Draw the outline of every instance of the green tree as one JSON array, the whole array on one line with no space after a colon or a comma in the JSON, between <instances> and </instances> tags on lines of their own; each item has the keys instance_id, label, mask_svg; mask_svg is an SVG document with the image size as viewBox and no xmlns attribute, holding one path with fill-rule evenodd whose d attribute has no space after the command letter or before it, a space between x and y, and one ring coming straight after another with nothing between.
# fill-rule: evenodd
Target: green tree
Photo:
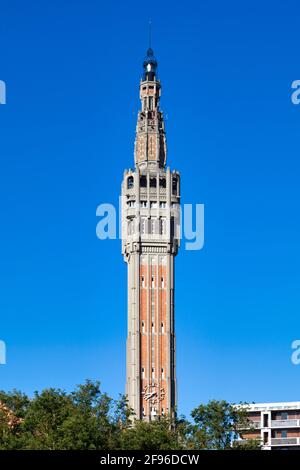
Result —
<instances>
[{"instance_id":1,"label":"green tree","mask_svg":"<svg viewBox=\"0 0 300 470\"><path fill-rule=\"evenodd\" d=\"M166 416L151 422L134 420L133 414L124 395L114 400L101 391L99 382L86 381L84 384L77 386L75 390L69 393L63 390L51 388L35 393L32 399L17 391L8 393L0 392L0 449L88 450L134 450L138 449L147 451L191 449L258 449L258 443L254 441L236 443L234 439L238 436L240 428L248 428L247 408L233 406L224 401L212 401L205 405L201 405L192 411L193 425L183 417L177 418Z\"/></svg>"},{"instance_id":2,"label":"green tree","mask_svg":"<svg viewBox=\"0 0 300 470\"><path fill-rule=\"evenodd\" d=\"M133 425L125 429L121 435L121 450L145 450L149 451L160 450L175 450L186 449L189 444L191 426L184 418L176 419L166 416L151 422L141 421L135 421Z\"/></svg>"},{"instance_id":3,"label":"green tree","mask_svg":"<svg viewBox=\"0 0 300 470\"><path fill-rule=\"evenodd\" d=\"M196 449L205 449L222 450L233 449L233 442L238 438L241 428L245 428L250 424L247 415L247 407L243 406L237 407L230 404L225 401L220 401L212 400L206 405L200 405L192 411L191 415L195 423L193 434L194 444Z\"/></svg>"}]
</instances>

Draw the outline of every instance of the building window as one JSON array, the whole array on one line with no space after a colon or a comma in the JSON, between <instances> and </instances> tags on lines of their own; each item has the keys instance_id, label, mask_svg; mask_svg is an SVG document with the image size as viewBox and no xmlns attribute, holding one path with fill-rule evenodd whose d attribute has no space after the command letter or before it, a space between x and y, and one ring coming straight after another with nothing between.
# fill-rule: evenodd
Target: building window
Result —
<instances>
[{"instance_id":1,"label":"building window","mask_svg":"<svg viewBox=\"0 0 300 470\"><path fill-rule=\"evenodd\" d=\"M177 193L177 180L178 179L174 178L172 180L172 191L173 195L176 195Z\"/></svg>"},{"instance_id":2,"label":"building window","mask_svg":"<svg viewBox=\"0 0 300 470\"><path fill-rule=\"evenodd\" d=\"M127 189L130 189L134 187L134 180L133 176L129 176L127 179Z\"/></svg>"},{"instance_id":3,"label":"building window","mask_svg":"<svg viewBox=\"0 0 300 470\"><path fill-rule=\"evenodd\" d=\"M287 438L287 431L286 430L282 430L281 433L281 437L283 438Z\"/></svg>"},{"instance_id":4,"label":"building window","mask_svg":"<svg viewBox=\"0 0 300 470\"><path fill-rule=\"evenodd\" d=\"M143 289L145 286L145 278L143 275L141 278L141 283Z\"/></svg>"},{"instance_id":5,"label":"building window","mask_svg":"<svg viewBox=\"0 0 300 470\"><path fill-rule=\"evenodd\" d=\"M152 368L152 379L156 378L155 377L155 368Z\"/></svg>"},{"instance_id":6,"label":"building window","mask_svg":"<svg viewBox=\"0 0 300 470\"><path fill-rule=\"evenodd\" d=\"M154 276L152 276L151 281L151 285L153 289L155 287L154 280Z\"/></svg>"},{"instance_id":7,"label":"building window","mask_svg":"<svg viewBox=\"0 0 300 470\"><path fill-rule=\"evenodd\" d=\"M145 377L145 369L146 368L142 367L141 372L142 379L146 378Z\"/></svg>"},{"instance_id":8,"label":"building window","mask_svg":"<svg viewBox=\"0 0 300 470\"><path fill-rule=\"evenodd\" d=\"M166 202L160 202L160 208L165 209L166 207Z\"/></svg>"},{"instance_id":9,"label":"building window","mask_svg":"<svg viewBox=\"0 0 300 470\"><path fill-rule=\"evenodd\" d=\"M146 176L141 176L140 179L140 187L147 187L147 180Z\"/></svg>"},{"instance_id":10,"label":"building window","mask_svg":"<svg viewBox=\"0 0 300 470\"><path fill-rule=\"evenodd\" d=\"M152 333L154 333L154 323L152 321Z\"/></svg>"},{"instance_id":11,"label":"building window","mask_svg":"<svg viewBox=\"0 0 300 470\"><path fill-rule=\"evenodd\" d=\"M161 322L161 332L164 333L164 324L165 323Z\"/></svg>"},{"instance_id":12,"label":"building window","mask_svg":"<svg viewBox=\"0 0 300 470\"><path fill-rule=\"evenodd\" d=\"M147 208L147 201L141 201L141 207L143 208Z\"/></svg>"},{"instance_id":13,"label":"building window","mask_svg":"<svg viewBox=\"0 0 300 470\"><path fill-rule=\"evenodd\" d=\"M157 183L156 178L152 178L154 177L150 178L150 188L156 188Z\"/></svg>"},{"instance_id":14,"label":"building window","mask_svg":"<svg viewBox=\"0 0 300 470\"><path fill-rule=\"evenodd\" d=\"M164 379L164 368L162 368L161 371L161 378Z\"/></svg>"},{"instance_id":15,"label":"building window","mask_svg":"<svg viewBox=\"0 0 300 470\"><path fill-rule=\"evenodd\" d=\"M164 277L161 277L161 288L164 288L165 287L164 282Z\"/></svg>"},{"instance_id":16,"label":"building window","mask_svg":"<svg viewBox=\"0 0 300 470\"><path fill-rule=\"evenodd\" d=\"M150 208L157 208L157 202L150 202Z\"/></svg>"},{"instance_id":17,"label":"building window","mask_svg":"<svg viewBox=\"0 0 300 470\"><path fill-rule=\"evenodd\" d=\"M263 427L268 427L269 419L268 414L264 414L263 417Z\"/></svg>"},{"instance_id":18,"label":"building window","mask_svg":"<svg viewBox=\"0 0 300 470\"><path fill-rule=\"evenodd\" d=\"M288 418L288 413L286 412L282 412L281 415L281 420L287 420Z\"/></svg>"},{"instance_id":19,"label":"building window","mask_svg":"<svg viewBox=\"0 0 300 470\"><path fill-rule=\"evenodd\" d=\"M135 201L129 201L127 202L128 206L128 207L133 208L131 207L135 207Z\"/></svg>"},{"instance_id":20,"label":"building window","mask_svg":"<svg viewBox=\"0 0 300 470\"><path fill-rule=\"evenodd\" d=\"M164 178L160 178L160 187L165 188L166 188L166 179Z\"/></svg>"},{"instance_id":21,"label":"building window","mask_svg":"<svg viewBox=\"0 0 300 470\"><path fill-rule=\"evenodd\" d=\"M145 323L146 322L142 321L142 333L145 333Z\"/></svg>"},{"instance_id":22,"label":"building window","mask_svg":"<svg viewBox=\"0 0 300 470\"><path fill-rule=\"evenodd\" d=\"M145 417L146 416L145 412L145 408L143 406L142 411L142 416Z\"/></svg>"},{"instance_id":23,"label":"building window","mask_svg":"<svg viewBox=\"0 0 300 470\"><path fill-rule=\"evenodd\" d=\"M144 216L142 219L141 217L141 230L140 230L142 235L147 233L147 229L146 231L147 225L147 220Z\"/></svg>"},{"instance_id":24,"label":"building window","mask_svg":"<svg viewBox=\"0 0 300 470\"><path fill-rule=\"evenodd\" d=\"M152 407L151 408L151 416L156 416L156 408Z\"/></svg>"},{"instance_id":25,"label":"building window","mask_svg":"<svg viewBox=\"0 0 300 470\"><path fill-rule=\"evenodd\" d=\"M155 233L156 227L156 219L154 219L152 218L150 222L151 226L151 234L155 234L156 232Z\"/></svg>"},{"instance_id":26,"label":"building window","mask_svg":"<svg viewBox=\"0 0 300 470\"><path fill-rule=\"evenodd\" d=\"M165 412L163 407L161 410L162 417L163 415L164 417Z\"/></svg>"},{"instance_id":27,"label":"building window","mask_svg":"<svg viewBox=\"0 0 300 470\"><path fill-rule=\"evenodd\" d=\"M162 235L166 235L166 220L165 218L161 218L159 221L159 233Z\"/></svg>"}]
</instances>

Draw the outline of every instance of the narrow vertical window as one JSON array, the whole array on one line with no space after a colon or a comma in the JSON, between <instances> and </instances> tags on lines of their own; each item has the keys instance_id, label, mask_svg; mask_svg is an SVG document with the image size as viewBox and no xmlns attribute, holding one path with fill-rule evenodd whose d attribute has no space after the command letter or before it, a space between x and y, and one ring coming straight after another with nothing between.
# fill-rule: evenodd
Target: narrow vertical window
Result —
<instances>
[{"instance_id":1,"label":"narrow vertical window","mask_svg":"<svg viewBox=\"0 0 300 470\"><path fill-rule=\"evenodd\" d=\"M143 275L141 278L141 283L143 289L145 286L145 278Z\"/></svg>"},{"instance_id":2,"label":"narrow vertical window","mask_svg":"<svg viewBox=\"0 0 300 470\"><path fill-rule=\"evenodd\" d=\"M177 194L177 180L178 179L174 178L172 180L172 194L175 195Z\"/></svg>"},{"instance_id":3,"label":"narrow vertical window","mask_svg":"<svg viewBox=\"0 0 300 470\"><path fill-rule=\"evenodd\" d=\"M141 221L141 230L140 230L142 235L147 233L146 229L147 225L147 220L146 218L142 218Z\"/></svg>"},{"instance_id":4,"label":"narrow vertical window","mask_svg":"<svg viewBox=\"0 0 300 470\"><path fill-rule=\"evenodd\" d=\"M141 372L142 379L146 378L145 377L145 369L146 368L142 367Z\"/></svg>"},{"instance_id":5,"label":"narrow vertical window","mask_svg":"<svg viewBox=\"0 0 300 470\"><path fill-rule=\"evenodd\" d=\"M133 176L129 176L127 180L127 188L130 189L134 187L134 180Z\"/></svg>"},{"instance_id":6,"label":"narrow vertical window","mask_svg":"<svg viewBox=\"0 0 300 470\"><path fill-rule=\"evenodd\" d=\"M162 321L161 326L161 332L164 333L164 324Z\"/></svg>"},{"instance_id":7,"label":"narrow vertical window","mask_svg":"<svg viewBox=\"0 0 300 470\"><path fill-rule=\"evenodd\" d=\"M156 378L155 377L155 368L152 368L152 379Z\"/></svg>"},{"instance_id":8,"label":"narrow vertical window","mask_svg":"<svg viewBox=\"0 0 300 470\"><path fill-rule=\"evenodd\" d=\"M151 234L156 234L156 219L152 218L151 219Z\"/></svg>"},{"instance_id":9,"label":"narrow vertical window","mask_svg":"<svg viewBox=\"0 0 300 470\"><path fill-rule=\"evenodd\" d=\"M164 288L165 286L164 281L164 277L161 277L161 287Z\"/></svg>"},{"instance_id":10,"label":"narrow vertical window","mask_svg":"<svg viewBox=\"0 0 300 470\"><path fill-rule=\"evenodd\" d=\"M157 184L157 182L156 178L152 177L151 179L150 177L150 187L152 188L156 188Z\"/></svg>"},{"instance_id":11,"label":"narrow vertical window","mask_svg":"<svg viewBox=\"0 0 300 470\"><path fill-rule=\"evenodd\" d=\"M154 281L154 276L152 276L151 283L152 288L156 287L155 286Z\"/></svg>"},{"instance_id":12,"label":"narrow vertical window","mask_svg":"<svg viewBox=\"0 0 300 470\"><path fill-rule=\"evenodd\" d=\"M154 323L152 321L152 333L154 333Z\"/></svg>"},{"instance_id":13,"label":"narrow vertical window","mask_svg":"<svg viewBox=\"0 0 300 470\"><path fill-rule=\"evenodd\" d=\"M145 333L145 323L146 322L142 321L142 333Z\"/></svg>"},{"instance_id":14,"label":"narrow vertical window","mask_svg":"<svg viewBox=\"0 0 300 470\"><path fill-rule=\"evenodd\" d=\"M161 378L164 379L164 368L162 368L161 371Z\"/></svg>"}]
</instances>

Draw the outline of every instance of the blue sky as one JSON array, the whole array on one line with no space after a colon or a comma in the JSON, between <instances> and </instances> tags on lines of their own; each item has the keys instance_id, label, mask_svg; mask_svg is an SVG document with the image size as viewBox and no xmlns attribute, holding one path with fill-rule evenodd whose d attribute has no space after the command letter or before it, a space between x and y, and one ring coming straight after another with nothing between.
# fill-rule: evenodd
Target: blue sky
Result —
<instances>
[{"instance_id":1,"label":"blue sky","mask_svg":"<svg viewBox=\"0 0 300 470\"><path fill-rule=\"evenodd\" d=\"M0 389L19 388L29 393L50 386L70 389L87 378L101 380L103 389L115 397L124 391L126 323L126 266L122 259L119 241L99 241L96 237L96 207L103 202L117 204L124 167L133 167L133 147L136 117L139 105L138 90L142 62L147 46L147 25L150 17L153 23L153 47L159 62L159 72L163 88L161 106L167 116L168 164L182 172L182 203L205 203L205 248L199 252L181 250L176 260L176 320L179 411L187 414L195 405L213 398L235 401L278 401L299 400L300 368L291 363L291 341L300 338L299 157L300 107L291 104L291 82L300 78L298 42L299 38L300 6L295 2L212 2L208 1L162 2L148 12L147 5L137 1L117 2L86 1L18 2L11 0L1 2L1 46L0 79L7 83L7 104L0 107L0 209L1 213L0 274L0 338L7 343L7 366L0 366Z\"/></svg>"}]
</instances>

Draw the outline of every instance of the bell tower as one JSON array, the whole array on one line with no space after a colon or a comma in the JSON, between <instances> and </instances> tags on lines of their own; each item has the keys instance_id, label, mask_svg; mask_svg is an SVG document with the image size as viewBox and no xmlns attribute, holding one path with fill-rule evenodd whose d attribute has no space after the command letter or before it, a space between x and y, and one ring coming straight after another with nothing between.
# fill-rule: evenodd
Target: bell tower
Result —
<instances>
[{"instance_id":1,"label":"bell tower","mask_svg":"<svg viewBox=\"0 0 300 470\"><path fill-rule=\"evenodd\" d=\"M126 365L126 392L130 406L134 411L137 419L151 420L166 414L174 414L176 406L175 332L174 311L174 287L175 257L179 248L180 192L180 175L166 166L166 137L163 115L159 107L161 92L161 85L157 75L157 62L150 47L143 63L143 74L140 84L140 93L141 107L138 113L134 154L135 168L124 172L122 187L122 252L128 267L128 323Z\"/></svg>"}]
</instances>

